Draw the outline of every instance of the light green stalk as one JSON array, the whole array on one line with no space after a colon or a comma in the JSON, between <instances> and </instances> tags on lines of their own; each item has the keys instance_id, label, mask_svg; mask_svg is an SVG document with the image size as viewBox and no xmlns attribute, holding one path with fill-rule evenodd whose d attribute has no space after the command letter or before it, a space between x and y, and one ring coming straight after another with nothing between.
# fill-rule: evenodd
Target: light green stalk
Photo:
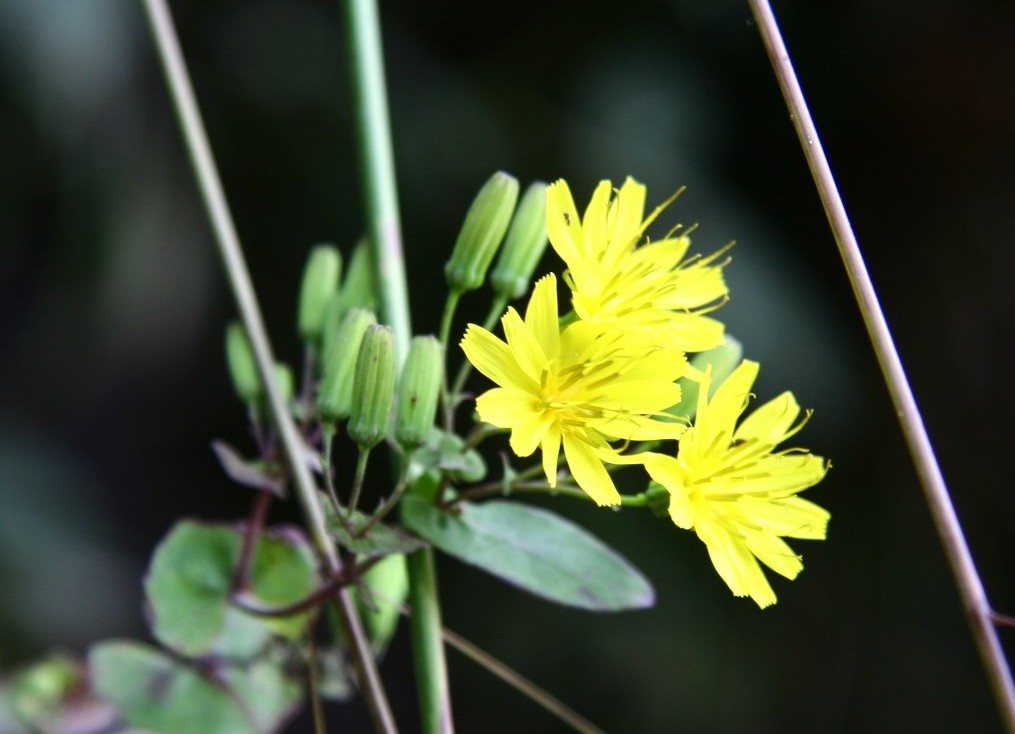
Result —
<instances>
[{"instance_id":1,"label":"light green stalk","mask_svg":"<svg viewBox=\"0 0 1015 734\"><path fill-rule=\"evenodd\" d=\"M375 0L347 0L344 4L364 194L367 210L368 229L381 291L382 317L394 330L399 365L407 354L411 332L391 140L378 13ZM432 549L423 549L408 557L412 613L410 619L424 734L449 734L453 731L446 663L441 635L441 620Z\"/></svg>"},{"instance_id":2,"label":"light green stalk","mask_svg":"<svg viewBox=\"0 0 1015 734\"><path fill-rule=\"evenodd\" d=\"M274 376L274 359L254 290L196 101L171 16L164 0L145 0L146 11L203 199L216 236L216 240L240 315L250 339L262 384L293 475L296 493L314 543L332 573L341 569L341 562L327 528L318 493L303 456L302 441L290 416ZM369 645L354 603L347 589L338 592L336 601L351 645L361 687L371 709L378 731L395 732L394 723Z\"/></svg>"},{"instance_id":3,"label":"light green stalk","mask_svg":"<svg viewBox=\"0 0 1015 734\"><path fill-rule=\"evenodd\" d=\"M778 27L767 0L748 0L772 63L836 241L886 383L940 539L951 568L977 646L1008 732L1015 734L1015 686L994 625L995 618L956 513L934 451L864 261Z\"/></svg>"}]
</instances>

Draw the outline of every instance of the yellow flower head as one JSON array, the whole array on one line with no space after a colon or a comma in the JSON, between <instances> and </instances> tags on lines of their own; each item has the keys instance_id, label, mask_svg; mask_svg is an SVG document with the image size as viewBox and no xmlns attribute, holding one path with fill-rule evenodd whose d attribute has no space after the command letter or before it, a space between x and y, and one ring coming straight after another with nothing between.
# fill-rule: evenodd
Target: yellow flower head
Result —
<instances>
[{"instance_id":1,"label":"yellow flower head","mask_svg":"<svg viewBox=\"0 0 1015 734\"><path fill-rule=\"evenodd\" d=\"M602 329L651 330L677 350L701 352L720 344L723 338L723 324L704 315L719 306L728 293L722 274L721 250L706 258L685 257L690 245L690 237L672 232L662 240L638 246L647 228L674 199L675 195L644 218L646 187L628 177L620 189L615 191L608 180L599 183L581 221L567 183L561 179L549 186L547 194L547 226L550 242L569 268L565 278L572 291L572 303L579 318L600 324Z\"/></svg>"},{"instance_id":2,"label":"yellow flower head","mask_svg":"<svg viewBox=\"0 0 1015 734\"><path fill-rule=\"evenodd\" d=\"M762 609L776 602L776 596L757 561L791 580L802 570L802 561L781 538L824 539L830 514L819 506L795 495L823 479L828 466L824 459L797 448L772 453L775 446L796 433L807 420L796 422L801 410L789 391L757 408L736 427L737 421L746 408L759 364L745 360L708 398L710 375L706 372L701 383L695 423L680 440L676 458L655 453L645 459L649 475L670 492L669 514L677 526L694 530L706 546L717 571L736 596L751 596Z\"/></svg>"},{"instance_id":3,"label":"yellow flower head","mask_svg":"<svg viewBox=\"0 0 1015 734\"><path fill-rule=\"evenodd\" d=\"M555 277L551 273L537 282L523 318L511 307L502 319L506 343L476 324L469 324L460 345L475 368L499 385L478 397L475 405L482 420L495 426L511 429L510 446L517 455L525 458L541 447L543 468L550 486L556 485L557 464L561 445L574 480L600 506L620 503L619 494L603 463L640 463L642 457L623 456L611 443L618 441L667 439L680 437L686 426L655 417L680 400L680 388L674 382L688 366L682 353L654 345L651 334L602 333L593 325L580 320L560 330Z\"/></svg>"}]
</instances>

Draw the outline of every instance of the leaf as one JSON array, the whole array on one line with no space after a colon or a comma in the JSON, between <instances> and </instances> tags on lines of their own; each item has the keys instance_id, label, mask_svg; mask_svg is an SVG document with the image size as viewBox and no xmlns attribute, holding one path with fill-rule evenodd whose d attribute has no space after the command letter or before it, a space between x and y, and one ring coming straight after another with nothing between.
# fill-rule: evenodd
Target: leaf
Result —
<instances>
[{"instance_id":1,"label":"leaf","mask_svg":"<svg viewBox=\"0 0 1015 734\"><path fill-rule=\"evenodd\" d=\"M305 626L305 615L271 619L254 617L239 610L228 602L242 539L235 529L185 520L178 523L156 549L144 583L147 602L151 612L153 633L163 644L185 655L198 656L213 652L238 657L251 657L266 643L272 633L294 638L302 636ZM262 603L280 606L299 600L312 590L316 576L314 558L299 532L276 531L275 535L263 536L259 541L251 571L251 593Z\"/></svg>"},{"instance_id":2,"label":"leaf","mask_svg":"<svg viewBox=\"0 0 1015 734\"><path fill-rule=\"evenodd\" d=\"M115 706L127 723L153 734L180 734L184 732L200 732L204 734L258 734L259 730L223 685L147 645L127 640L112 640L92 645L88 657L94 691Z\"/></svg>"},{"instance_id":3,"label":"leaf","mask_svg":"<svg viewBox=\"0 0 1015 734\"><path fill-rule=\"evenodd\" d=\"M365 527L370 517L356 510L349 521L352 531L340 520L336 516L331 501L325 498L322 503L324 507L329 531L338 544L355 554L367 558L409 553L425 547L426 543L418 538L407 533L403 529L378 522L373 525L364 536L358 536L355 530Z\"/></svg>"},{"instance_id":4,"label":"leaf","mask_svg":"<svg viewBox=\"0 0 1015 734\"><path fill-rule=\"evenodd\" d=\"M450 474L453 479L469 483L481 481L487 475L487 467L481 455L474 449L465 450L465 442L456 434L448 433L434 426L429 431L426 443L414 452L412 460L427 469L439 469Z\"/></svg>"},{"instance_id":5,"label":"leaf","mask_svg":"<svg viewBox=\"0 0 1015 734\"><path fill-rule=\"evenodd\" d=\"M554 602L593 611L617 611L650 607L655 602L654 590L646 578L624 558L583 529L551 512L515 502L491 501L480 504L460 502L458 515L441 510L411 494L403 500L402 518L405 525L443 551L532 593Z\"/></svg>"},{"instance_id":6,"label":"leaf","mask_svg":"<svg viewBox=\"0 0 1015 734\"><path fill-rule=\"evenodd\" d=\"M264 469L263 462L246 460L229 444L220 440L215 440L210 444L224 472L234 481L245 486L260 490L267 490L279 498L285 498L285 491L283 482L266 474Z\"/></svg>"},{"instance_id":7,"label":"leaf","mask_svg":"<svg viewBox=\"0 0 1015 734\"><path fill-rule=\"evenodd\" d=\"M243 667L229 666L222 670L222 679L231 688L232 692L244 705L244 709L248 717L252 718L258 732L274 732L279 730L281 723L293 717L298 711L301 705L303 696L303 686L292 678L285 676L281 660L261 659Z\"/></svg>"}]
</instances>

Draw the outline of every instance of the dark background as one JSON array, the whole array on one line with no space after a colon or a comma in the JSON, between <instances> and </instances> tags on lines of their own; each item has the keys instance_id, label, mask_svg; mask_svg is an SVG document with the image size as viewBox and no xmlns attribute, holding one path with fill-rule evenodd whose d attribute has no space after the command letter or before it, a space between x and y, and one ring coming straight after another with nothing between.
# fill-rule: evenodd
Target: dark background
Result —
<instances>
[{"instance_id":1,"label":"dark background","mask_svg":"<svg viewBox=\"0 0 1015 734\"><path fill-rule=\"evenodd\" d=\"M452 561L440 560L447 623L613 732L935 732L1000 730L993 702L834 245L746 3L699 1L420 3L383 2L383 19L404 232L417 332L434 332L443 295L442 265L473 192L498 167L525 180L567 178L581 203L600 179L631 175L648 184L653 205L684 183L690 189L662 219L700 225L694 240L703 253L736 239L729 275L732 300L719 314L761 366L760 399L790 388L816 416L796 441L833 460L835 469L808 495L833 513L827 542L795 542L807 569L794 583L773 579L780 603L765 611L728 593L694 535L637 512L610 513L564 499L550 502L618 547L656 582L659 604L651 611L603 617L550 606ZM222 327L234 314L139 4L112 0L4 0L0 12L0 663L6 669L56 647L81 652L95 638L145 634L139 583L151 549L179 516L231 519L246 513L248 497L221 477L208 445L217 436L247 447L242 408L232 397L222 362ZM779 2L777 13L993 603L1015 612L1011 429L1013 316L1015 6L1007 2ZM319 240L350 247L363 229L340 12L321 0L173 2L182 42L277 352L294 363L299 357L293 305L305 254ZM452 692L461 732L565 730L518 694L451 651ZM405 731L417 727L407 634L402 629L381 669ZM329 711L334 731L367 731L360 703ZM479 319L488 303L478 294L462 306ZM274 521L297 517L290 507L275 510Z\"/></svg>"}]
</instances>

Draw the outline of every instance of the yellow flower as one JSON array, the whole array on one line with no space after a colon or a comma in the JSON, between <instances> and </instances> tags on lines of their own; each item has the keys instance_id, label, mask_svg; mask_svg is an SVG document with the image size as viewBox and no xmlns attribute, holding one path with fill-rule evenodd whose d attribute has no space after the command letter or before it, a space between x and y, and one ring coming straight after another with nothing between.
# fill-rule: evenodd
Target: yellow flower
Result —
<instances>
[{"instance_id":1,"label":"yellow flower","mask_svg":"<svg viewBox=\"0 0 1015 734\"><path fill-rule=\"evenodd\" d=\"M791 580L802 570L802 561L781 538L824 539L830 514L819 506L795 495L823 479L828 466L824 459L797 448L772 453L777 445L800 430L808 417L797 423L800 408L789 391L759 407L736 427L736 422L746 408L759 364L746 360L708 397L710 377L707 371L701 383L695 423L680 440L676 458L655 453L645 459L649 475L670 492L669 514L677 526L694 530L706 546L717 571L736 596L751 596L762 609L777 599L757 561Z\"/></svg>"},{"instance_id":2,"label":"yellow flower","mask_svg":"<svg viewBox=\"0 0 1015 734\"><path fill-rule=\"evenodd\" d=\"M547 225L550 242L569 268L565 279L571 289L573 306L578 318L600 324L602 329L650 330L676 349L691 352L705 351L723 342L723 324L704 315L721 305L728 293L721 270L725 262L717 262L725 248L705 258L685 257L691 243L690 238L672 231L662 240L638 246L647 228L676 197L672 197L644 218L646 187L628 177L620 189L615 191L608 180L599 183L581 221L566 181L560 180L550 185L547 194Z\"/></svg>"},{"instance_id":3,"label":"yellow flower","mask_svg":"<svg viewBox=\"0 0 1015 734\"><path fill-rule=\"evenodd\" d=\"M473 323L468 326L461 345L469 361L482 373L499 385L478 397L475 405L482 421L511 430L510 447L520 457L530 456L538 446L542 449L542 465L550 486L556 486L557 462L562 445L571 474L580 487L599 505L617 505L621 498L603 463L640 463L643 457L623 456L612 444L617 441L671 439L679 437L687 427L655 417L680 400L680 388L674 382L688 367L683 353L655 346L651 334L602 334L591 324L579 321L560 330L555 277L551 273L537 282L523 318L511 307L502 319L506 342Z\"/></svg>"}]
</instances>

